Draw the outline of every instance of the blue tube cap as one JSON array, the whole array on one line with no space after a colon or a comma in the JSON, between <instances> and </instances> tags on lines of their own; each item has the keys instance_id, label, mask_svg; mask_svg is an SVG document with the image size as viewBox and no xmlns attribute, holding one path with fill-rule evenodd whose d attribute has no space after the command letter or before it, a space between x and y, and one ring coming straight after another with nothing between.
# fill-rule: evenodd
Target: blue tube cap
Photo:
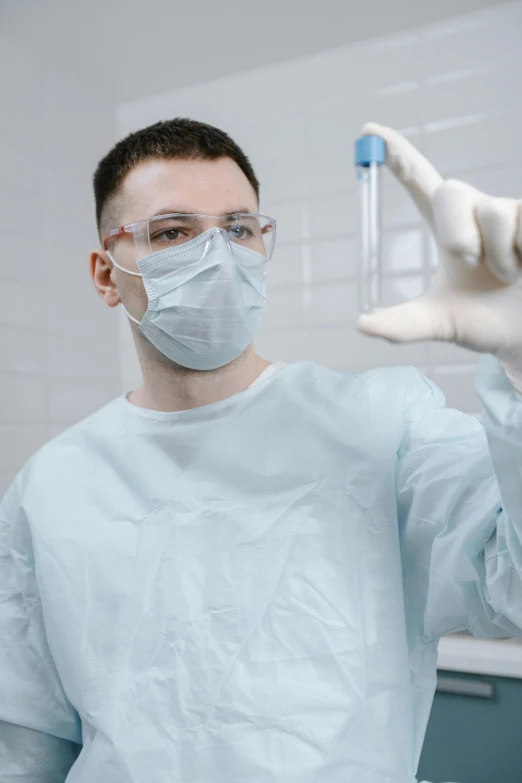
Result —
<instances>
[{"instance_id":1,"label":"blue tube cap","mask_svg":"<svg viewBox=\"0 0 522 783\"><path fill-rule=\"evenodd\" d=\"M386 161L386 144L382 137L374 135L366 135L360 137L355 141L354 150L354 158L356 166L369 167L372 162L382 166Z\"/></svg>"}]
</instances>

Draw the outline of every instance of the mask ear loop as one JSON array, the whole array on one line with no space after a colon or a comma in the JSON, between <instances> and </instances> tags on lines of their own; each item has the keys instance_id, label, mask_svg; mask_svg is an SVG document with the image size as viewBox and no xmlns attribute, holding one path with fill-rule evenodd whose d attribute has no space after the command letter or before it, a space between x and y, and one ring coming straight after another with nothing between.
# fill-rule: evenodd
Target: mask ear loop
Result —
<instances>
[{"instance_id":1,"label":"mask ear loop","mask_svg":"<svg viewBox=\"0 0 522 783\"><path fill-rule=\"evenodd\" d=\"M133 272L124 268L117 263L110 252L106 251L114 266L123 272L130 275L142 278L144 276L140 273ZM130 314L121 300L121 305L124 311L128 318L139 326L141 322Z\"/></svg>"}]
</instances>

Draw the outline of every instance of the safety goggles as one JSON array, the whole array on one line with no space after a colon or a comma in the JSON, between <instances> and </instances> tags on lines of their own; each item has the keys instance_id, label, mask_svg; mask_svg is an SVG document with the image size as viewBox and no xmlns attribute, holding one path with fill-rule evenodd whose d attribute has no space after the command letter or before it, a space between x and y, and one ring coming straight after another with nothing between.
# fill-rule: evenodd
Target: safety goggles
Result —
<instances>
[{"instance_id":1,"label":"safety goggles","mask_svg":"<svg viewBox=\"0 0 522 783\"><path fill-rule=\"evenodd\" d=\"M200 214L172 213L155 216L113 229L103 239L103 248L110 252L117 264L131 271L138 271L137 262L149 254L169 248L179 246L197 239L200 235L213 228L220 228L225 232L231 243L242 245L256 251L269 260L273 251L276 235L276 221L272 218L264 215L251 213L236 213L223 216L216 216Z\"/></svg>"}]
</instances>

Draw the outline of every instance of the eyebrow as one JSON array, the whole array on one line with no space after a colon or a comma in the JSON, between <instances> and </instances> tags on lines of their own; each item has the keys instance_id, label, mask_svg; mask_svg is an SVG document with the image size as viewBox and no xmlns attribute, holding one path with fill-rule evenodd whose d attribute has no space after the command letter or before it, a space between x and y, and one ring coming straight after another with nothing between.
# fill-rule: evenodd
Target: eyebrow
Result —
<instances>
[{"instance_id":1,"label":"eyebrow","mask_svg":"<svg viewBox=\"0 0 522 783\"><path fill-rule=\"evenodd\" d=\"M152 215L148 217L159 217L163 215L174 214L187 216L202 213L196 213L180 209L176 209L171 207L162 207ZM233 216L240 213L251 214L257 214L245 207L239 207L239 208L216 215L211 217L222 217L224 218Z\"/></svg>"}]
</instances>

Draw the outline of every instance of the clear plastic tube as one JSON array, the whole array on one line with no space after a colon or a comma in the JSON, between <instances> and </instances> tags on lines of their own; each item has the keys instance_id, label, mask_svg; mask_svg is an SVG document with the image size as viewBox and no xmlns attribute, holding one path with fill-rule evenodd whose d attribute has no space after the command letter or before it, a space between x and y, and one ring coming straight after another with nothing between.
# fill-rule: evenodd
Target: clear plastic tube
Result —
<instances>
[{"instance_id":1,"label":"clear plastic tube","mask_svg":"<svg viewBox=\"0 0 522 783\"><path fill-rule=\"evenodd\" d=\"M359 312L363 313L370 312L383 306L382 239L381 168L386 156L385 143L379 136L362 136L355 142L355 159L359 193L359 255L357 265L357 295Z\"/></svg>"},{"instance_id":2,"label":"clear plastic tube","mask_svg":"<svg viewBox=\"0 0 522 783\"><path fill-rule=\"evenodd\" d=\"M373 161L369 166L357 166L357 174L359 186L360 211L359 232L359 254L357 276L358 306L361 313L372 311L382 306L382 285L381 208L381 166Z\"/></svg>"}]
</instances>

